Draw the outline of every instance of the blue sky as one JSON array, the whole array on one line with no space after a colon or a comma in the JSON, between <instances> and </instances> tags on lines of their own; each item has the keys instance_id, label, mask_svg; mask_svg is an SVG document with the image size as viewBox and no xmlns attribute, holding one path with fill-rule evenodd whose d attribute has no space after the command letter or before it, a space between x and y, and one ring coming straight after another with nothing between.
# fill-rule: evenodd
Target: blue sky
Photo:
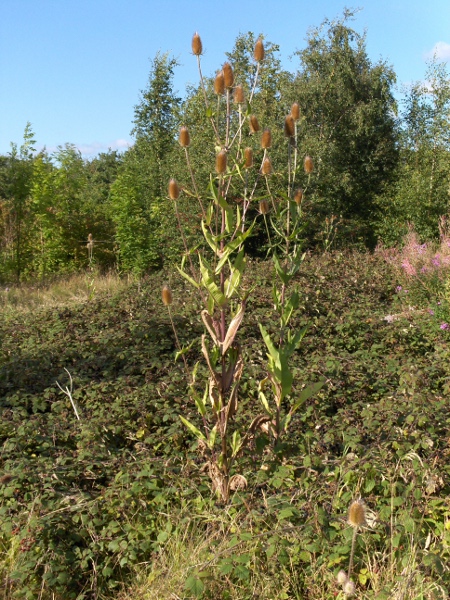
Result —
<instances>
[{"instance_id":1,"label":"blue sky","mask_svg":"<svg viewBox=\"0 0 450 600\"><path fill-rule=\"evenodd\" d=\"M264 34L268 40L280 46L280 58L284 67L295 72L298 62L291 56L296 50L304 48L308 29L319 25L325 19L342 15L344 7L361 8L351 26L360 33L367 31L367 52L372 61L385 60L394 68L401 86L424 78L427 58L437 49L441 59L450 61L450 0L362 0L355 4L333 0L238 0L213 1L188 0L0 0L0 154L8 153L11 141L20 144L27 121L31 122L38 148L46 147L50 153L65 142L74 143L87 158L110 148L124 149L130 144L134 105L139 101L139 92L146 87L152 60L158 51L168 52L180 62L174 81L175 88L182 96L187 83L197 83L196 59L191 54L191 39L195 31L200 32L205 52L202 62L205 75L213 74L225 60L225 52L231 50L238 34L250 31Z\"/></svg>"}]
</instances>

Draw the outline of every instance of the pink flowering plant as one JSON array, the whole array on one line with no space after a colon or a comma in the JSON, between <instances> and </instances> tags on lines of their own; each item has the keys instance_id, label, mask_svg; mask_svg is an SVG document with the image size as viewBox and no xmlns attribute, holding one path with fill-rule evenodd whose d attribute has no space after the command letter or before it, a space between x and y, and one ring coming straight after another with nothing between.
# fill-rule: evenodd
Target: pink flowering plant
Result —
<instances>
[{"instance_id":1,"label":"pink flowering plant","mask_svg":"<svg viewBox=\"0 0 450 600\"><path fill-rule=\"evenodd\" d=\"M450 329L450 224L444 216L440 222L440 237L439 242L428 242L422 243L411 226L401 249L380 247L376 248L395 269L397 273L398 283L396 287L396 296L403 310L414 311L419 311L424 314L428 314L439 327L443 331Z\"/></svg>"}]
</instances>

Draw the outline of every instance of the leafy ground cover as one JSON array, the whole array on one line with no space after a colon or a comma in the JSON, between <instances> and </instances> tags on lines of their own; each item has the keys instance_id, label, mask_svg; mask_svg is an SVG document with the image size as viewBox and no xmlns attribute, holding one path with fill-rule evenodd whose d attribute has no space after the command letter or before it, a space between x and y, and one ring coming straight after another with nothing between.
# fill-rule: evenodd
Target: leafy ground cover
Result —
<instances>
[{"instance_id":1,"label":"leafy ground cover","mask_svg":"<svg viewBox=\"0 0 450 600\"><path fill-rule=\"evenodd\" d=\"M0 481L0 576L3 598L224 598L324 598L345 597L336 577L339 570L348 570L351 553L357 598L447 598L450 589L449 558L450 527L449 478L449 334L424 307L410 306L398 292L398 273L380 254L338 253L307 257L295 279L302 299L291 324L309 329L291 360L295 377L293 395L299 395L306 383L324 378L327 384L296 413L282 442L275 447L262 430L236 464L249 486L235 492L226 506L216 500L197 443L180 421L180 415L198 424L198 415L188 398L183 361L174 362L176 345L170 321L159 296L162 286L169 280L173 295L172 314L182 346L195 342L185 359L193 364L202 357L198 337L202 330L199 310L184 279L162 272L113 292L94 292L84 303L5 313L0 323L1 470ZM255 416L258 381L264 376L266 351L258 324L277 331L272 302L273 263L252 261L246 270L246 287L253 288L239 334L246 362L241 387L242 421ZM356 531L347 522L348 506L362 496L367 510L364 526ZM69 399L58 387L70 386L68 372L73 381L72 397L81 418L77 419Z\"/></svg>"}]
</instances>

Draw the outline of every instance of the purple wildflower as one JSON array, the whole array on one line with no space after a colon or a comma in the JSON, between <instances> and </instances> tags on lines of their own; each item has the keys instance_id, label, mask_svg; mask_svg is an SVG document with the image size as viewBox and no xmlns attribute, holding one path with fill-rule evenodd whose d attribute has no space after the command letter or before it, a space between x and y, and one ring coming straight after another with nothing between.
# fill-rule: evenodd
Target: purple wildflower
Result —
<instances>
[{"instance_id":1,"label":"purple wildflower","mask_svg":"<svg viewBox=\"0 0 450 600\"><path fill-rule=\"evenodd\" d=\"M396 292L398 293L402 291L402 286L400 285L399 284L396 288Z\"/></svg>"},{"instance_id":2,"label":"purple wildflower","mask_svg":"<svg viewBox=\"0 0 450 600\"><path fill-rule=\"evenodd\" d=\"M441 324L440 327L441 330L448 330L450 327L450 325L449 324L444 322L444 323Z\"/></svg>"}]
</instances>

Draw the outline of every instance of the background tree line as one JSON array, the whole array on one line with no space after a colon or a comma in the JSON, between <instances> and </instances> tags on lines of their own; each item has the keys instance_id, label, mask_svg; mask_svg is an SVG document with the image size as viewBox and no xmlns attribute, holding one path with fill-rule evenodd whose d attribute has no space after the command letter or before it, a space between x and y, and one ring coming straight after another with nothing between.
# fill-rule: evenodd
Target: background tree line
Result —
<instances>
[{"instance_id":1,"label":"background tree line","mask_svg":"<svg viewBox=\"0 0 450 600\"><path fill-rule=\"evenodd\" d=\"M450 80L444 64L432 60L425 76L426 84L417 84L405 91L402 105L398 108L393 92L396 79L393 69L383 61L372 63L367 56L365 38L347 25L352 14L347 10L340 20L324 22L321 27L310 32L305 49L296 53L297 71L284 71L278 57L279 47L264 39L265 56L257 88L253 86L257 65L252 58L256 37L252 32L238 36L226 59L233 67L235 84L241 86L246 102L236 107L236 118L229 123L233 132L258 154L262 129L270 128L273 137L271 155L275 174L274 184L282 192L288 186L282 168L288 142L283 131L284 119L294 101L300 106L300 152L314 158L315 170L302 203L305 219L302 232L305 249L332 244L374 247L379 239L388 244L398 243L411 223L423 238L437 236L440 217L448 213L450 170ZM148 83L135 107L133 129L134 145L122 155L113 150L86 161L75 147L67 143L50 156L45 150L36 154L32 127L27 123L22 144L0 158L0 279L5 282L71 272L88 266L140 274L173 261L179 261L184 249L177 231L173 205L167 198L167 183L172 176L183 185L190 177L177 140L180 125L188 127L191 136L190 159L202 194L207 194L209 175L214 166L214 156L204 149L211 147L211 128L204 129L204 92L200 86L188 88L182 99L173 91L173 76L178 62L167 54L157 54L153 61ZM199 205L196 198L184 197L180 216L190 245L199 243L198 221ZM215 121L217 102L225 101L215 91L215 73L205 79L209 118ZM266 242L264 230L255 228L250 251L260 253ZM252 131L246 123L250 114L257 116L261 131ZM247 119L243 128L240 119Z\"/></svg>"}]
</instances>

